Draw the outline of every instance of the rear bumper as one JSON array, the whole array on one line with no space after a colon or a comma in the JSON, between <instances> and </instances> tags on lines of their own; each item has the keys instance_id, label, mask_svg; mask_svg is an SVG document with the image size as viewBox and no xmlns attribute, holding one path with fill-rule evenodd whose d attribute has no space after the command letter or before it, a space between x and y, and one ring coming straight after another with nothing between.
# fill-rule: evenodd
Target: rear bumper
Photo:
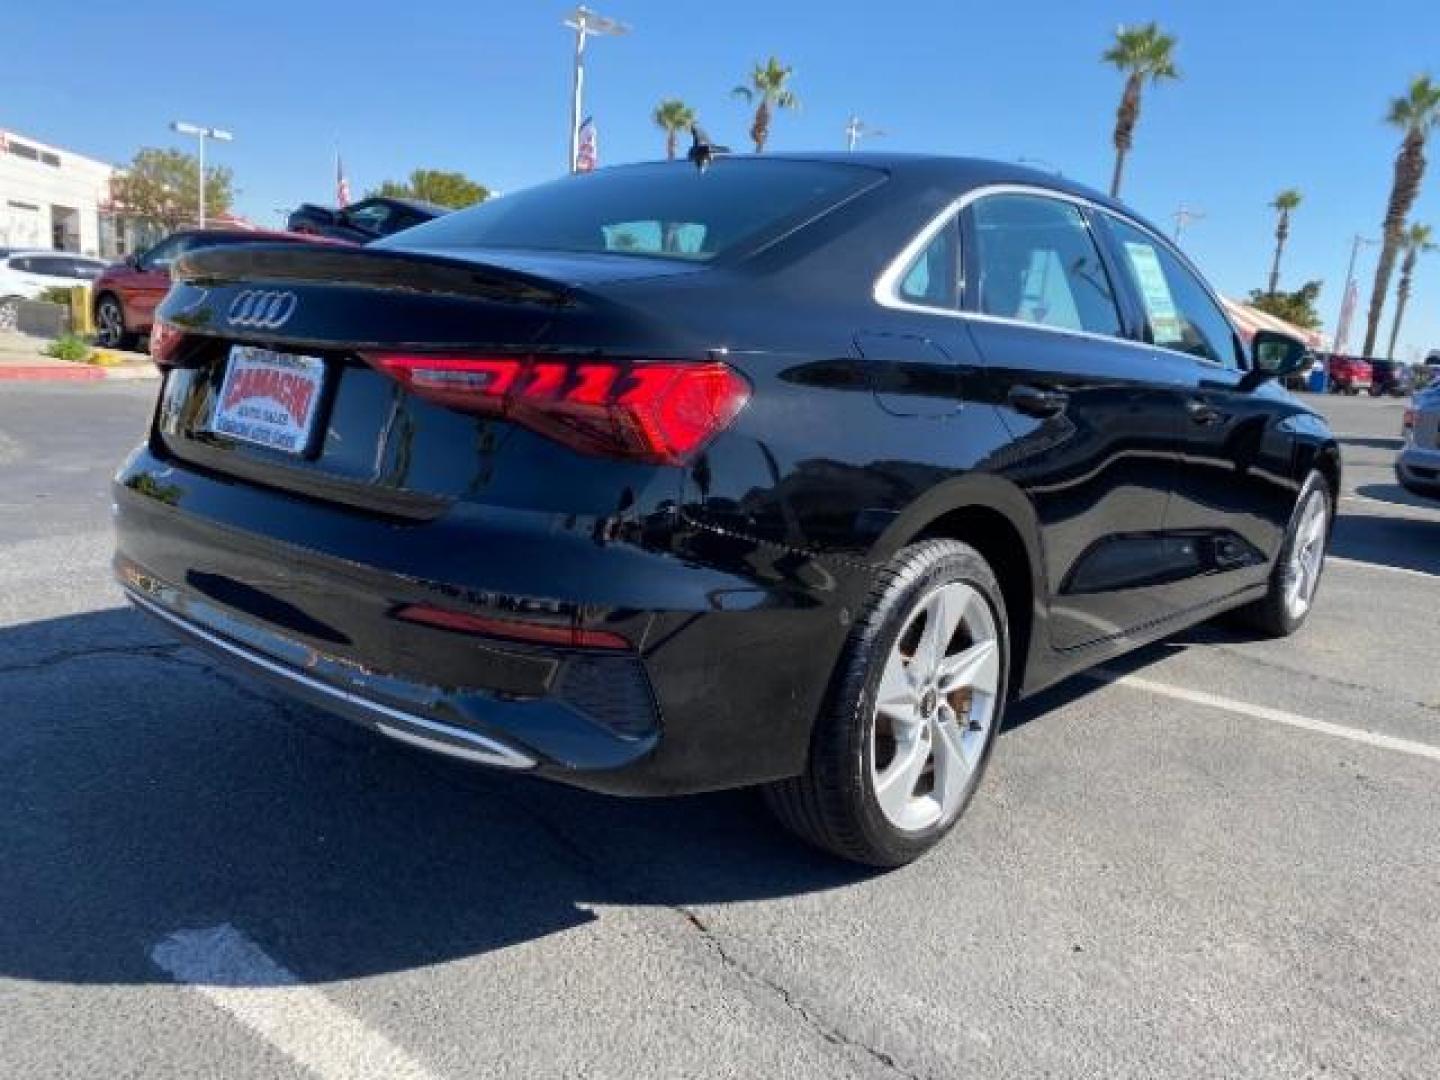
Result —
<instances>
[{"instance_id":1,"label":"rear bumper","mask_svg":"<svg viewBox=\"0 0 1440 1080\"><path fill-rule=\"evenodd\" d=\"M137 607L212 656L301 699L396 739L478 764L531 772L573 785L616 794L673 794L747 785L794 775L804 767L811 728L847 630L842 611L862 583L792 552L717 533L689 534L677 524L669 541L652 522L637 540L601 539L604 531L572 516L460 505L433 522L399 523L193 470L142 447L122 469L114 486L118 578ZM415 603L489 616L533 611L616 632L633 645L627 650L564 648L510 641L402 621L396 613Z\"/></svg>"},{"instance_id":2,"label":"rear bumper","mask_svg":"<svg viewBox=\"0 0 1440 1080\"><path fill-rule=\"evenodd\" d=\"M1432 497L1440 497L1440 449L1428 450L1410 444L1404 449L1396 460L1395 467L1397 478L1404 487L1416 493Z\"/></svg>"},{"instance_id":3,"label":"rear bumper","mask_svg":"<svg viewBox=\"0 0 1440 1080\"><path fill-rule=\"evenodd\" d=\"M493 737L452 724L437 722L418 713L388 705L367 693L364 688L345 688L289 665L161 605L155 600L127 587L127 598L140 610L152 616L190 644L309 703L337 713L395 739L468 761L505 768L528 770L535 767L537 759Z\"/></svg>"}]
</instances>

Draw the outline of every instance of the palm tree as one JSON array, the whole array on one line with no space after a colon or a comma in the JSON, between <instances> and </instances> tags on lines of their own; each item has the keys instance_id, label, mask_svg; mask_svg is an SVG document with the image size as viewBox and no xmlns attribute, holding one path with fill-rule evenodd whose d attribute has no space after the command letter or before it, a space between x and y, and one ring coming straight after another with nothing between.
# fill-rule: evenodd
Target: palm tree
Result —
<instances>
[{"instance_id":1,"label":"palm tree","mask_svg":"<svg viewBox=\"0 0 1440 1080\"><path fill-rule=\"evenodd\" d=\"M1384 220L1382 246L1377 266L1368 315L1363 355L1372 355L1378 332L1379 324L1395 261L1404 240L1405 224L1418 194L1426 167L1425 146L1429 134L1440 122L1440 86L1427 75L1415 77L1404 95L1392 100L1386 121L1404 132L1401 147L1394 164L1394 175Z\"/></svg>"},{"instance_id":2,"label":"palm tree","mask_svg":"<svg viewBox=\"0 0 1440 1080\"><path fill-rule=\"evenodd\" d=\"M1274 295L1278 289L1280 265L1284 248L1288 240L1291 213L1302 201L1302 193L1295 189L1285 189L1278 193L1270 206L1277 211L1277 219L1275 235L1276 243L1273 261L1269 279L1268 293Z\"/></svg>"},{"instance_id":3,"label":"palm tree","mask_svg":"<svg viewBox=\"0 0 1440 1080\"><path fill-rule=\"evenodd\" d=\"M748 102L758 102L749 134L754 144L756 153L762 153L768 140L772 113L773 109L797 109L800 101L787 84L793 73L793 67L783 65L776 57L771 56L766 64L756 64L750 76L749 85L737 85L731 94Z\"/></svg>"},{"instance_id":4,"label":"palm tree","mask_svg":"<svg viewBox=\"0 0 1440 1080\"><path fill-rule=\"evenodd\" d=\"M1118 197L1126 158L1133 144L1133 134L1140 112L1142 88L1145 84L1180 78L1173 56L1177 38L1161 31L1155 22L1129 29L1123 25L1117 28L1114 44L1102 55L1102 59L1126 74L1126 82L1117 112L1113 138L1116 156L1110 191L1111 197Z\"/></svg>"},{"instance_id":5,"label":"palm tree","mask_svg":"<svg viewBox=\"0 0 1440 1080\"><path fill-rule=\"evenodd\" d=\"M1434 232L1430 226L1413 222L1405 232L1402 242L1405 252L1396 293L1396 307L1386 356L1393 359L1401 325L1411 292L1413 277L1417 261L1420 255L1440 250L1440 246L1432 242Z\"/></svg>"},{"instance_id":6,"label":"palm tree","mask_svg":"<svg viewBox=\"0 0 1440 1080\"><path fill-rule=\"evenodd\" d=\"M652 115L653 122L665 132L666 156L670 161L676 157L678 133L689 128L695 122L696 116L695 111L680 99L663 99L657 106Z\"/></svg>"}]
</instances>

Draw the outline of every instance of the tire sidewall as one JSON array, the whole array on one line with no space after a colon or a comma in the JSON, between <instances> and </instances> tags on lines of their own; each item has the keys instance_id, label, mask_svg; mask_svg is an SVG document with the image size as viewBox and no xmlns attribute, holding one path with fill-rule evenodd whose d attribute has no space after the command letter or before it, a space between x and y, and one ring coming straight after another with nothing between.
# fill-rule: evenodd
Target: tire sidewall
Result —
<instances>
[{"instance_id":1,"label":"tire sidewall","mask_svg":"<svg viewBox=\"0 0 1440 1080\"><path fill-rule=\"evenodd\" d=\"M999 586L987 563L972 549L955 542L938 544L931 563L881 596L868 623L877 630L863 635L851 660L867 665L859 698L849 704L852 735L850 750L850 779L859 795L860 826L872 846L889 854L895 863L909 862L935 845L959 821L982 780L1005 712L1010 664L1010 639L1007 615ZM999 690L986 744L972 774L966 794L951 815L922 830L908 831L897 828L885 817L875 793L869 763L875 732L875 701L886 661L918 602L941 585L959 581L975 589L989 606L996 628L1000 657Z\"/></svg>"},{"instance_id":2,"label":"tire sidewall","mask_svg":"<svg viewBox=\"0 0 1440 1080\"><path fill-rule=\"evenodd\" d=\"M1335 509L1327 483L1319 471L1311 471L1297 499L1272 578L1273 602L1284 634L1294 633L1306 621L1318 597L1330 546L1330 535L1333 530ZM1327 516L1325 545L1309 605L1298 617L1291 612L1285 598L1285 574L1298 539L1298 530L1310 501L1317 497L1323 499Z\"/></svg>"}]
</instances>

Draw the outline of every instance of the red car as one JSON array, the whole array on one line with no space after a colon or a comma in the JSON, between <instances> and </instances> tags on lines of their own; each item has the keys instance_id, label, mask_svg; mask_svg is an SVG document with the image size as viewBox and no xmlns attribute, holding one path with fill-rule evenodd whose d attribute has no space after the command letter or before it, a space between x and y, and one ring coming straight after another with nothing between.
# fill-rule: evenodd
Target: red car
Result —
<instances>
[{"instance_id":1,"label":"red car","mask_svg":"<svg viewBox=\"0 0 1440 1080\"><path fill-rule=\"evenodd\" d=\"M1336 393L1357 394L1363 390L1369 390L1373 380L1373 370L1371 365L1366 359L1340 354L1332 354L1329 359L1327 368L1330 391Z\"/></svg>"},{"instance_id":2,"label":"red car","mask_svg":"<svg viewBox=\"0 0 1440 1080\"><path fill-rule=\"evenodd\" d=\"M169 265L182 253L204 247L263 241L289 241L303 243L334 243L338 241L280 231L246 230L197 230L177 231L138 256L132 255L104 270L91 284L98 344L106 347L120 348L132 346L138 338L149 333L155 309L170 287Z\"/></svg>"}]
</instances>

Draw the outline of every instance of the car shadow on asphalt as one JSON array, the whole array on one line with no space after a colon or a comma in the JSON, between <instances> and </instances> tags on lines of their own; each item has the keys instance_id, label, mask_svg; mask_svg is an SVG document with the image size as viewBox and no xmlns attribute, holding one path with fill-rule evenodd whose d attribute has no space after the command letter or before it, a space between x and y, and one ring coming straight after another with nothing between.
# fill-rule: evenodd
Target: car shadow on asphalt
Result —
<instances>
[{"instance_id":1,"label":"car shadow on asphalt","mask_svg":"<svg viewBox=\"0 0 1440 1080\"><path fill-rule=\"evenodd\" d=\"M628 801L457 764L413 750L253 687L161 636L133 611L115 609L0 629L0 755L6 778L0 789L0 913L0 977L99 984L168 982L147 957L154 944L177 930L233 924L304 980L321 982L424 967L544 938L589 922L603 905L678 907L783 897L854 885L874 875L805 848L780 831L751 792ZM677 913L677 933L692 924Z\"/></svg>"},{"instance_id":2,"label":"car shadow on asphalt","mask_svg":"<svg viewBox=\"0 0 1440 1080\"><path fill-rule=\"evenodd\" d=\"M1330 543L1330 553L1336 556L1379 566L1396 568L1434 575L1440 580L1440 520L1392 515L1356 513L1347 509L1336 520Z\"/></svg>"},{"instance_id":3,"label":"car shadow on asphalt","mask_svg":"<svg viewBox=\"0 0 1440 1080\"><path fill-rule=\"evenodd\" d=\"M170 980L149 958L151 948L174 932L232 924L306 982L320 983L427 967L537 940L587 924L606 905L676 909L676 933L704 926L689 910L696 906L774 899L862 885L881 874L842 863L795 842L771 820L753 791L630 801L459 764L398 745L211 667L206 657L171 641L135 612L115 609L0 629L0 761L5 762L0 839L0 977L88 984L164 983ZM1082 674L1012 707L1005 726L1011 731L1102 686ZM1113 674L1133 672L1163 658L1175 646L1162 642L1106 664Z\"/></svg>"},{"instance_id":4,"label":"car shadow on asphalt","mask_svg":"<svg viewBox=\"0 0 1440 1080\"><path fill-rule=\"evenodd\" d=\"M1398 483L1377 483L1357 486L1355 494L1369 500L1413 508L1440 512L1440 499L1426 497L1410 492Z\"/></svg>"}]
</instances>

